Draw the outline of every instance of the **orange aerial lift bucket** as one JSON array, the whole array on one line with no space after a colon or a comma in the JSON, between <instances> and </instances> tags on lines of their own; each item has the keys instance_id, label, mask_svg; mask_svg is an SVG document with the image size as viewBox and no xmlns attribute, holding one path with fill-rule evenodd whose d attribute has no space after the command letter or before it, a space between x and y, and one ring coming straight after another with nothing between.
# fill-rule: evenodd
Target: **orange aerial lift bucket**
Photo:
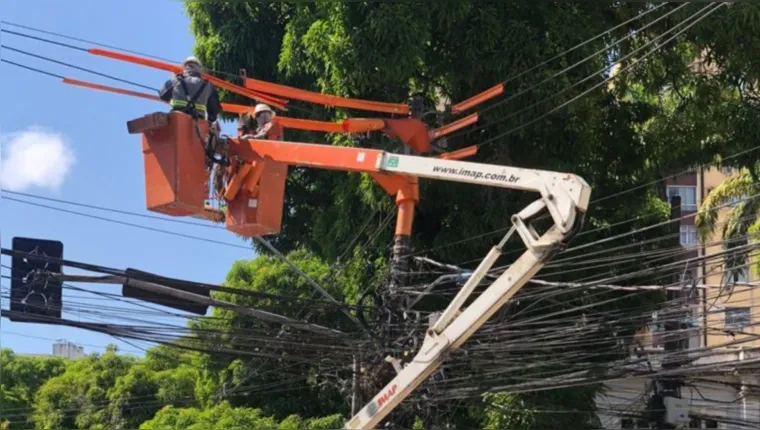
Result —
<instances>
[{"instance_id":1,"label":"orange aerial lift bucket","mask_svg":"<svg viewBox=\"0 0 760 430\"><path fill-rule=\"evenodd\" d=\"M204 203L207 193L207 176L203 143L196 133L194 121L189 115L178 112L156 113L128 122L129 133L142 133L142 148L144 159L146 202L148 210L172 216L182 216L199 215L204 213ZM199 120L198 125L201 136L208 136L209 125L207 121Z\"/></svg>"},{"instance_id":2,"label":"orange aerial lift bucket","mask_svg":"<svg viewBox=\"0 0 760 430\"><path fill-rule=\"evenodd\" d=\"M248 169L244 183L233 199L227 204L226 229L245 237L261 236L278 233L281 228L285 187L288 169L287 165L267 159L261 159L253 162L252 168Z\"/></svg>"}]
</instances>

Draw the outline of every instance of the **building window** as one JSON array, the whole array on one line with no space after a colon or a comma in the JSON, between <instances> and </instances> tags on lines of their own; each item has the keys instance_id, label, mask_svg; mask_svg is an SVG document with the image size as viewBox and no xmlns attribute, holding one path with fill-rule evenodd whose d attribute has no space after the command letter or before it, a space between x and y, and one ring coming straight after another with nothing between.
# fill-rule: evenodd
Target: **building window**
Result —
<instances>
[{"instance_id":1,"label":"building window","mask_svg":"<svg viewBox=\"0 0 760 430\"><path fill-rule=\"evenodd\" d=\"M734 308L729 308L725 309L725 323L726 327L739 329L751 324L750 307L736 307Z\"/></svg>"},{"instance_id":2,"label":"building window","mask_svg":"<svg viewBox=\"0 0 760 430\"><path fill-rule=\"evenodd\" d=\"M622 419L621 420L621 429L634 429L634 422L632 419L628 418L624 418Z\"/></svg>"},{"instance_id":3,"label":"building window","mask_svg":"<svg viewBox=\"0 0 760 430\"><path fill-rule=\"evenodd\" d=\"M705 427L703 428L713 428L717 429L718 427L718 422L715 420L708 419L706 420L705 421Z\"/></svg>"},{"instance_id":4,"label":"building window","mask_svg":"<svg viewBox=\"0 0 760 430\"><path fill-rule=\"evenodd\" d=\"M681 207L682 211L697 211L696 192L696 186L667 186L667 194L668 202L670 202L672 197L677 196L681 197Z\"/></svg>"},{"instance_id":5,"label":"building window","mask_svg":"<svg viewBox=\"0 0 760 430\"><path fill-rule=\"evenodd\" d=\"M692 246L698 244L698 238L696 226L692 225L680 225L680 244L685 247L688 246Z\"/></svg>"},{"instance_id":6,"label":"building window","mask_svg":"<svg viewBox=\"0 0 760 430\"><path fill-rule=\"evenodd\" d=\"M740 268L736 268L731 270L732 278L732 282L735 284L745 284L749 282L748 270L745 266Z\"/></svg>"},{"instance_id":7,"label":"building window","mask_svg":"<svg viewBox=\"0 0 760 430\"><path fill-rule=\"evenodd\" d=\"M735 267L731 267L727 268L724 275L726 279L725 284L729 286L740 284L745 284L749 283L749 270L746 264L740 264Z\"/></svg>"}]
</instances>

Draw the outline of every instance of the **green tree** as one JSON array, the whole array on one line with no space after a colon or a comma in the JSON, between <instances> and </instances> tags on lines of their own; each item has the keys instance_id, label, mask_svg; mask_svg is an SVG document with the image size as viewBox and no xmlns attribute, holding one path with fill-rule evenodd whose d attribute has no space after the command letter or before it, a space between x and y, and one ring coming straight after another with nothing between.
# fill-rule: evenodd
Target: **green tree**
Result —
<instances>
[{"instance_id":1,"label":"green tree","mask_svg":"<svg viewBox=\"0 0 760 430\"><path fill-rule=\"evenodd\" d=\"M159 429L163 430L180 429L196 430L207 429L317 429L331 429L343 427L343 419L339 416L332 416L316 419L303 420L297 416L290 416L278 423L276 419L270 416L266 416L261 409L245 408L235 408L227 401L206 409L179 409L169 406L164 408L157 413L153 419L145 422L140 426L141 430Z\"/></svg>"},{"instance_id":2,"label":"green tree","mask_svg":"<svg viewBox=\"0 0 760 430\"><path fill-rule=\"evenodd\" d=\"M338 411L345 407L344 395L327 385L319 369L323 357L314 354L314 347L309 348L309 335L292 329L282 332L277 328L229 309L215 308L212 318L191 322L191 327L204 347L214 351L253 351L254 355L220 353L200 357L200 367L206 371L200 397L205 404L213 404L226 399L234 406L253 405L280 419L292 414L310 417L323 415L324 411ZM291 299L276 300L269 298L219 292L214 293L215 297L239 305L251 307L334 328L355 328L335 305L326 304L307 282L286 264L275 257L260 256L253 260L234 262L224 285L251 292L281 295ZM288 254L288 259L297 265L312 279L325 279L329 271L328 266L308 252L299 251ZM347 276L340 276L337 280L324 286L339 301L354 301L358 285ZM256 388L282 384L283 378L294 380L293 384L304 390L264 390ZM268 338L286 335L281 342L268 342L258 333L267 333ZM304 357L297 362L292 361L291 356ZM299 342L305 342L304 348L297 347ZM317 302L307 301L313 297L318 298Z\"/></svg>"},{"instance_id":3,"label":"green tree","mask_svg":"<svg viewBox=\"0 0 760 430\"><path fill-rule=\"evenodd\" d=\"M756 198L760 190L757 181L749 169L743 169L730 177L712 190L704 200L695 221L703 240L707 243L717 240L723 240L723 247L727 252L725 262L726 268L724 275L725 283L730 283L739 275L738 271L745 271L748 275L751 263L749 243L756 242L760 229L760 199ZM721 232L716 237L713 236L717 229Z\"/></svg>"},{"instance_id":4,"label":"green tree","mask_svg":"<svg viewBox=\"0 0 760 430\"><path fill-rule=\"evenodd\" d=\"M119 378L127 374L135 362L135 358L118 355L115 347L110 347L103 355L94 354L71 363L64 373L47 381L39 390L35 399L34 412L31 417L36 427L45 429L62 428L104 428L112 426L122 428L125 423L117 410L109 409L109 390L116 385Z\"/></svg>"},{"instance_id":5,"label":"green tree","mask_svg":"<svg viewBox=\"0 0 760 430\"><path fill-rule=\"evenodd\" d=\"M0 387L0 418L4 418L9 428L31 428L31 424L27 420L33 405L35 393L47 380L63 373L66 367L66 362L61 358L22 357L15 354L9 349L0 349L0 373L2 377Z\"/></svg>"},{"instance_id":6,"label":"green tree","mask_svg":"<svg viewBox=\"0 0 760 430\"><path fill-rule=\"evenodd\" d=\"M580 389L564 389L520 395L505 393L487 394L484 398L483 419L482 424L485 429L597 429L601 427L596 411L587 407L595 401L599 387L591 386Z\"/></svg>"}]
</instances>

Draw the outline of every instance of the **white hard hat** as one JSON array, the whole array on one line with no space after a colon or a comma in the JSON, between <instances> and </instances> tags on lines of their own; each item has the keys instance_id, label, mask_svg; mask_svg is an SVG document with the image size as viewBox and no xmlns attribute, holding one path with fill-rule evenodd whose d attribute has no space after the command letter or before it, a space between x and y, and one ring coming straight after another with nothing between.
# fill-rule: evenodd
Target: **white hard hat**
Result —
<instances>
[{"instance_id":1,"label":"white hard hat","mask_svg":"<svg viewBox=\"0 0 760 430\"><path fill-rule=\"evenodd\" d=\"M258 114L264 112L268 112L274 115L274 113L270 107L268 105L264 104L257 104L254 109L254 117L258 116Z\"/></svg>"},{"instance_id":2,"label":"white hard hat","mask_svg":"<svg viewBox=\"0 0 760 430\"><path fill-rule=\"evenodd\" d=\"M190 63L194 63L198 65L200 67L202 67L202 64L198 58L194 56L189 56L182 62L183 68L186 64Z\"/></svg>"}]
</instances>

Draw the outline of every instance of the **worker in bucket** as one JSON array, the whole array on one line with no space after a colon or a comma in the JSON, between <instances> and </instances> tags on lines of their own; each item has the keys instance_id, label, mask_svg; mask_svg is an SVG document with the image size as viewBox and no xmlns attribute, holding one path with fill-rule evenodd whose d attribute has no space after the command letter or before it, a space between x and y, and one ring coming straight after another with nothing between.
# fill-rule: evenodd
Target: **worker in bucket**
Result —
<instances>
[{"instance_id":1,"label":"worker in bucket","mask_svg":"<svg viewBox=\"0 0 760 430\"><path fill-rule=\"evenodd\" d=\"M244 139L256 139L279 140L283 140L284 130L282 126L273 120L275 114L269 106L265 104L259 104L255 106L253 113L253 119L255 119L255 124L251 119L250 114L246 113L241 116L239 127L240 133ZM254 132L252 129L256 127Z\"/></svg>"},{"instance_id":2,"label":"worker in bucket","mask_svg":"<svg viewBox=\"0 0 760 430\"><path fill-rule=\"evenodd\" d=\"M160 98L170 104L173 111L178 111L186 113L197 119L207 119L210 123L215 123L219 114L222 110L216 89L212 84L202 78L203 67L200 61L194 56L189 56L182 64L182 72L174 76L165 83L159 94Z\"/></svg>"}]
</instances>

